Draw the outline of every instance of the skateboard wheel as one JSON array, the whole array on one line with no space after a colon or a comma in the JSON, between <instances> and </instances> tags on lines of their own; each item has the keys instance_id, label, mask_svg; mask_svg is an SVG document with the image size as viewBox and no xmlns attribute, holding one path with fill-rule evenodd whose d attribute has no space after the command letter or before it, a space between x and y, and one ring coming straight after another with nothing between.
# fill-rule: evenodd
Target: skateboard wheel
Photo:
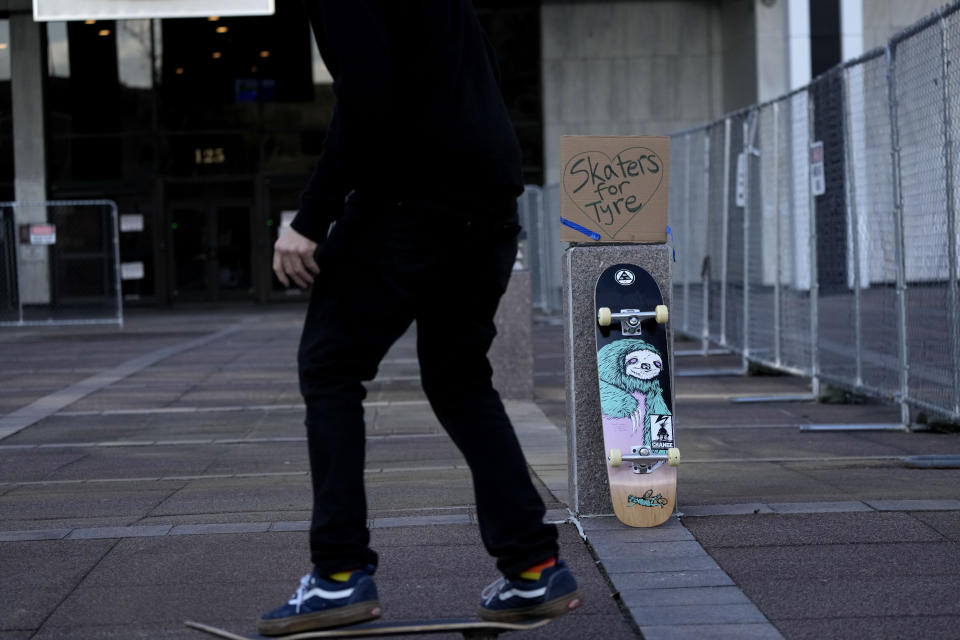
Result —
<instances>
[{"instance_id":1,"label":"skateboard wheel","mask_svg":"<svg viewBox=\"0 0 960 640\"><path fill-rule=\"evenodd\" d=\"M610 308L606 307L602 307L598 309L598 324L603 327L610 326L612 319L612 313Z\"/></svg>"},{"instance_id":2,"label":"skateboard wheel","mask_svg":"<svg viewBox=\"0 0 960 640\"><path fill-rule=\"evenodd\" d=\"M622 462L622 455L620 449L611 449L608 458L611 466L616 467L621 466Z\"/></svg>"},{"instance_id":3,"label":"skateboard wheel","mask_svg":"<svg viewBox=\"0 0 960 640\"><path fill-rule=\"evenodd\" d=\"M655 319L658 324L664 324L668 322L669 316L668 307L665 305L657 305L655 308Z\"/></svg>"},{"instance_id":4,"label":"skateboard wheel","mask_svg":"<svg viewBox=\"0 0 960 640\"><path fill-rule=\"evenodd\" d=\"M678 448L670 448L668 451L668 466L678 466L680 461L680 453Z\"/></svg>"}]
</instances>

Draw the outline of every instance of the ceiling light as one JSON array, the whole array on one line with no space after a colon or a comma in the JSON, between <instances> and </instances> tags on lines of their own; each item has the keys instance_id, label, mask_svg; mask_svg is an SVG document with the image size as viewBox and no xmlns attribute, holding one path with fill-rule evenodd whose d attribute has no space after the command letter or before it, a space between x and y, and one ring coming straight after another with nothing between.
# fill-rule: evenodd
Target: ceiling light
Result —
<instances>
[{"instance_id":1,"label":"ceiling light","mask_svg":"<svg viewBox=\"0 0 960 640\"><path fill-rule=\"evenodd\" d=\"M268 51L264 50L266 51L261 51L259 55L260 55L261 58L266 58L270 56L270 51Z\"/></svg>"},{"instance_id":2,"label":"ceiling light","mask_svg":"<svg viewBox=\"0 0 960 640\"><path fill-rule=\"evenodd\" d=\"M90 20L85 20L85 24L90 25L96 24L96 20L88 19Z\"/></svg>"},{"instance_id":3,"label":"ceiling light","mask_svg":"<svg viewBox=\"0 0 960 640\"><path fill-rule=\"evenodd\" d=\"M183 75L184 73L184 68L180 67L178 69L177 67L175 73L178 75Z\"/></svg>"},{"instance_id":4,"label":"ceiling light","mask_svg":"<svg viewBox=\"0 0 960 640\"><path fill-rule=\"evenodd\" d=\"M208 16L208 21L215 22L220 20L221 19L217 16L210 16L209 18Z\"/></svg>"},{"instance_id":5,"label":"ceiling light","mask_svg":"<svg viewBox=\"0 0 960 640\"><path fill-rule=\"evenodd\" d=\"M212 57L215 59L219 59L222 57L222 53L218 51L217 52L213 52Z\"/></svg>"},{"instance_id":6,"label":"ceiling light","mask_svg":"<svg viewBox=\"0 0 960 640\"><path fill-rule=\"evenodd\" d=\"M224 26L220 26L216 28L216 32L219 33L227 33L228 31L228 27Z\"/></svg>"},{"instance_id":7,"label":"ceiling light","mask_svg":"<svg viewBox=\"0 0 960 640\"><path fill-rule=\"evenodd\" d=\"M99 36L109 36L111 32L109 29L101 29L98 33Z\"/></svg>"}]
</instances>

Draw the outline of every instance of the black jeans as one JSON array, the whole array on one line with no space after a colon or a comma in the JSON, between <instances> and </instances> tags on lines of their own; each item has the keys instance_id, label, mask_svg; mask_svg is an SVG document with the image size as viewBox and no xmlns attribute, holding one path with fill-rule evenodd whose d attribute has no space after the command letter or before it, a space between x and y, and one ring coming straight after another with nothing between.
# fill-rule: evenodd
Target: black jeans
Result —
<instances>
[{"instance_id":1,"label":"black jeans","mask_svg":"<svg viewBox=\"0 0 960 640\"><path fill-rule=\"evenodd\" d=\"M439 420L467 460L471 469L482 541L503 574L512 575L557 554L557 529L543 522L545 507L531 480L523 454L499 396L491 384L492 370L485 356L496 333L493 317L508 281L517 250L516 203L512 200L489 206L469 205L459 206L422 202L382 202L354 194L319 254L321 273L314 286L299 350L300 385L307 407L306 421L314 500L310 538L312 562L320 572L330 573L377 564L377 554L370 549L364 485L365 435L362 402L367 393L361 382L372 380L384 355L415 319L422 386Z\"/></svg>"}]
</instances>

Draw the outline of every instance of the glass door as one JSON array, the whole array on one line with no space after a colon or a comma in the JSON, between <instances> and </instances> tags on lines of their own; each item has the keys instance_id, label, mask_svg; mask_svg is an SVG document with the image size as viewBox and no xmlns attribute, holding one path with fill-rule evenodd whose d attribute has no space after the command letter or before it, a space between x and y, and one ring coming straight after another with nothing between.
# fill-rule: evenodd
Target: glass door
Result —
<instances>
[{"instance_id":1,"label":"glass door","mask_svg":"<svg viewBox=\"0 0 960 640\"><path fill-rule=\"evenodd\" d=\"M217 288L220 298L243 299L252 298L254 294L251 273L251 213L249 204L230 204L222 203L214 205L213 209L216 228L216 244Z\"/></svg>"},{"instance_id":2,"label":"glass door","mask_svg":"<svg viewBox=\"0 0 960 640\"><path fill-rule=\"evenodd\" d=\"M169 210L172 265L173 269L173 300L193 301L210 300L214 299L213 276L215 272L215 255L212 244L213 231L208 209L202 201L172 204Z\"/></svg>"},{"instance_id":3,"label":"glass door","mask_svg":"<svg viewBox=\"0 0 960 640\"><path fill-rule=\"evenodd\" d=\"M251 208L249 204L198 200L172 203L169 210L172 267L173 299L179 301L212 301L228 299L252 299L253 293L251 274Z\"/></svg>"}]
</instances>

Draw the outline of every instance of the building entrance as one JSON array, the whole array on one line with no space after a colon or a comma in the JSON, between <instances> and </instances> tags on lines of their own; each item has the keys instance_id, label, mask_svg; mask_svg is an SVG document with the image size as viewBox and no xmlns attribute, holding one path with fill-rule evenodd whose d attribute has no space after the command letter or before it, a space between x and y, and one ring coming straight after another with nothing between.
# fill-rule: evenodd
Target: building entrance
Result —
<instances>
[{"instance_id":1,"label":"building entrance","mask_svg":"<svg viewBox=\"0 0 960 640\"><path fill-rule=\"evenodd\" d=\"M205 301L253 299L255 293L252 275L251 204L247 201L193 199L170 201L167 206L170 231L172 297L174 301Z\"/></svg>"}]
</instances>

